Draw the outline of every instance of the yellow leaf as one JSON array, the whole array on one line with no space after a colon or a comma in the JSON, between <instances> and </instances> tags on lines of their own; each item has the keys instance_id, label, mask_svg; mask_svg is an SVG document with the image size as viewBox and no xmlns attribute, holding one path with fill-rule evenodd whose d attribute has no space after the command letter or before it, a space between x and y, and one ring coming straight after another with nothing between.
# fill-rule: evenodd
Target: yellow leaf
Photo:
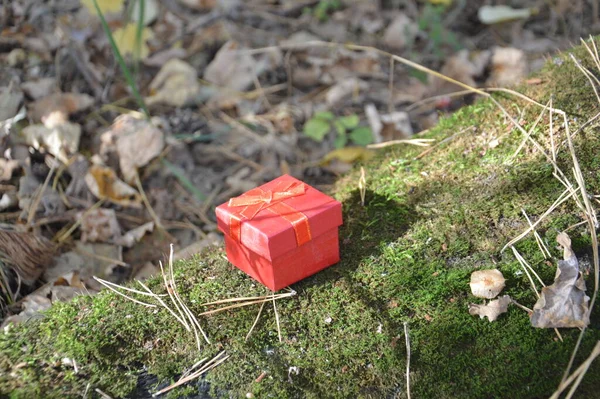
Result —
<instances>
[{"instance_id":1,"label":"yellow leaf","mask_svg":"<svg viewBox=\"0 0 600 399\"><path fill-rule=\"evenodd\" d=\"M97 0L98 5L100 9L103 14L110 13L114 13L119 12L123 8L124 0ZM94 0L81 0L82 5L88 9L92 15L96 15L96 9L94 5Z\"/></svg>"},{"instance_id":2,"label":"yellow leaf","mask_svg":"<svg viewBox=\"0 0 600 399\"><path fill-rule=\"evenodd\" d=\"M128 23L125 27L117 29L113 32L113 36L121 54L124 58L128 54L132 56L136 56L136 41L137 23ZM153 32L148 28L144 28L142 31L139 56L142 59L148 56L149 52L149 49L145 42L153 37Z\"/></svg>"},{"instance_id":3,"label":"yellow leaf","mask_svg":"<svg viewBox=\"0 0 600 399\"><path fill-rule=\"evenodd\" d=\"M335 159L345 162L350 163L358 161L366 161L372 158L376 154L372 151L363 147L345 147L343 148L337 149L330 152L322 159L322 164L325 164Z\"/></svg>"},{"instance_id":4,"label":"yellow leaf","mask_svg":"<svg viewBox=\"0 0 600 399\"><path fill-rule=\"evenodd\" d=\"M435 5L443 5L447 6L451 5L452 1L453 0L429 0L429 3Z\"/></svg>"}]
</instances>

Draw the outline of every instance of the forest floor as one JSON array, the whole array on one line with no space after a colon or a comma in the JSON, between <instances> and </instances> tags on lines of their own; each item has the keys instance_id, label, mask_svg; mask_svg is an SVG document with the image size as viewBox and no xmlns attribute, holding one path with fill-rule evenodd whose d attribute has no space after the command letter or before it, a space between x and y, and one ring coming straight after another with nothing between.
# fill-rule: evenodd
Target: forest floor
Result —
<instances>
[{"instance_id":1,"label":"forest floor","mask_svg":"<svg viewBox=\"0 0 600 399\"><path fill-rule=\"evenodd\" d=\"M520 232L523 206L532 218L541 218L561 186L552 178L553 166L511 135L521 127L536 135L538 104L502 99L514 120L477 98L490 96L471 87L493 90L520 84L520 91L545 104L554 95L554 108L568 112L574 131L595 116L595 75L579 71L568 56L557 53L599 30L597 2L528 2L526 8L506 10L486 6L481 2L409 2L401 6L392 1L234 1L174 0L165 1L77 0L34 1L16 0L1 8L0 57L0 126L2 130L1 277L3 326L40 318L53 304L84 294L76 303L54 311L80 320L92 307L101 313L116 305L122 317L131 314L108 293L91 300L102 287L93 276L119 285L160 273L157 266L174 243L176 259L185 259L222 240L215 223L214 207L286 172L338 197L345 204L341 266L301 285L304 295L279 310L303 315L288 320L287 339L294 343L272 367L263 352L275 345L272 334L262 333L253 345L259 354L248 355L241 341L233 339L257 315L246 311L214 339L234 353L244 353L252 370L267 369L282 380L249 386L234 383L243 370L236 366L214 374L215 386L242 393L278 392L282 396L325 394L329 380L302 376L298 386L286 387L297 367L328 374L330 361L344 373L336 395L387 395L400 388L406 352L398 342L402 319L414 324L421 369L416 375L423 397L453 397L463 391L469 398L490 395L490 386L506 391L518 373L536 374L536 381L560 374L577 339L576 332L563 333L566 344L559 348L542 333L530 333L529 319L510 310L511 333L528 343L519 350L505 351L515 343L503 338L504 331L491 322L491 337L502 342L493 355L509 363L533 350L547 353L534 362L540 369L516 367L508 376L489 371L468 385L465 362L489 348L489 344L471 345L482 322L459 307L473 301L463 292L469 273L485 264L498 264L513 274L512 298L533 305L519 263L499 250ZM233 272L214 250L205 260L188 262L180 274L202 273L189 282L185 298L204 304L228 294L249 297L266 294L236 274L228 284L206 285L214 275ZM56 345L90 360L88 369L105 372L117 359L102 354L116 343L98 342L98 348L78 347L68 331L96 333L91 322L77 328L54 316L25 336L43 341L64 330L64 341ZM195 359L191 354L173 359L158 350L151 359L127 353L111 375L123 384L112 388L117 396L131 392L139 371L119 372L141 362L161 378L168 378ZM333 359L321 349L335 346L336 335L324 336L337 311L355 302L339 324L350 325L355 344ZM553 242L558 232L586 220L571 209L560 209L556 218L544 225L544 243ZM517 248L534 266L554 262L536 246L537 239ZM358 163L363 164L370 184L364 211L357 202ZM591 234L572 237L575 252L592 265ZM157 331L135 316L128 329L142 328L138 343L144 347ZM440 355L463 359L433 384ZM589 173L593 173L595 140L588 139L580 156ZM522 397L546 396L557 383L533 383ZM309 340L322 342L300 366L290 365ZM557 116L545 115L539 125L565 133ZM430 148L402 145L402 140L435 139ZM374 345L381 356L364 362L356 357ZM126 320L117 319L104 333L122 334ZM16 353L6 354L0 364L13 372ZM393 273L385 265L402 260L413 265ZM449 348L441 348L444 334L455 333L457 341ZM586 51L580 49L576 60L596 68ZM538 272L549 285L556 266ZM588 356L598 329L583 340ZM427 333L441 338L433 347L424 344ZM558 158L564 168L571 154L564 147ZM411 303L403 296L393 299L403 289L412 289ZM50 378L32 386L48 388L56 381ZM457 320L473 329L467 333L454 327ZM227 321L217 317L208 322L213 329ZM308 298L322 301L323 308L311 308ZM379 337L361 340L374 327ZM458 205L462 197L472 200L467 209ZM405 172L403 179L391 179L390 172ZM193 289L193 282L202 281L203 293ZM444 288L430 278L443 275ZM161 281L152 278L148 283L154 290ZM111 386L93 379L100 390ZM11 388L23 387L22 375ZM600 192L591 181L590 195ZM190 350L187 342L176 350Z\"/></svg>"}]
</instances>

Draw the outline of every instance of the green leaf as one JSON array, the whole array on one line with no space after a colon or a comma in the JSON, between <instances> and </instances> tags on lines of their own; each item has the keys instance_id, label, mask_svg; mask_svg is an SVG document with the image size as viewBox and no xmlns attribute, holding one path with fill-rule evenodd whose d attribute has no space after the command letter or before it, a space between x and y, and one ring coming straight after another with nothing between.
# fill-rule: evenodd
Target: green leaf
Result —
<instances>
[{"instance_id":1,"label":"green leaf","mask_svg":"<svg viewBox=\"0 0 600 399\"><path fill-rule=\"evenodd\" d=\"M312 118L305 123L304 128L304 134L317 142L321 142L329 131L330 130L330 126L328 122L321 119L316 118Z\"/></svg>"},{"instance_id":2,"label":"green leaf","mask_svg":"<svg viewBox=\"0 0 600 399\"><path fill-rule=\"evenodd\" d=\"M345 147L347 143L348 140L346 134L338 136L334 141L334 144L335 148L339 149Z\"/></svg>"},{"instance_id":3,"label":"green leaf","mask_svg":"<svg viewBox=\"0 0 600 399\"><path fill-rule=\"evenodd\" d=\"M321 119L323 120L330 121L334 119L336 117L335 116L332 112L326 111L320 111L322 112L318 112L313 115L313 118Z\"/></svg>"},{"instance_id":4,"label":"green leaf","mask_svg":"<svg viewBox=\"0 0 600 399\"><path fill-rule=\"evenodd\" d=\"M355 129L349 134L350 138L355 144L363 146L369 144L373 143L373 138L371 130L369 127L359 127Z\"/></svg>"},{"instance_id":5,"label":"green leaf","mask_svg":"<svg viewBox=\"0 0 600 399\"><path fill-rule=\"evenodd\" d=\"M348 130L356 128L358 125L360 120L358 115L354 114L346 116L342 117L341 117L337 120Z\"/></svg>"},{"instance_id":6,"label":"green leaf","mask_svg":"<svg viewBox=\"0 0 600 399\"><path fill-rule=\"evenodd\" d=\"M345 136L346 133L346 129L344 125L338 120L333 121L333 124L339 136Z\"/></svg>"}]
</instances>

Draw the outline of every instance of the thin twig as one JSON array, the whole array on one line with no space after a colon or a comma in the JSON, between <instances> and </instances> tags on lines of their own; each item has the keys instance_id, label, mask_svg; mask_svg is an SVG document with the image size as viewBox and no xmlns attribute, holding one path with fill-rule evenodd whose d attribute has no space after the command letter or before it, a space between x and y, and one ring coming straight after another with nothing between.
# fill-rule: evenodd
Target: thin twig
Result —
<instances>
[{"instance_id":1,"label":"thin twig","mask_svg":"<svg viewBox=\"0 0 600 399\"><path fill-rule=\"evenodd\" d=\"M262 303L256 318L245 338L245 340L246 342L249 338L254 329L257 324L262 312L266 302L264 302Z\"/></svg>"},{"instance_id":2,"label":"thin twig","mask_svg":"<svg viewBox=\"0 0 600 399\"><path fill-rule=\"evenodd\" d=\"M367 145L367 148L372 149L377 149L399 144L407 144L424 147L428 147L431 143L437 141L434 139L400 139L398 140L393 140L380 143L371 144Z\"/></svg>"},{"instance_id":3,"label":"thin twig","mask_svg":"<svg viewBox=\"0 0 600 399\"><path fill-rule=\"evenodd\" d=\"M587 359L567 378L562 381L557 389L549 399L559 399L560 395L580 374L585 373L591 364L600 354L600 341L598 341Z\"/></svg>"},{"instance_id":4,"label":"thin twig","mask_svg":"<svg viewBox=\"0 0 600 399\"><path fill-rule=\"evenodd\" d=\"M176 382L165 388L153 394L152 396L156 397L188 382L196 378L205 373L211 369L219 365L229 358L229 355L225 355L224 351L217 354L212 360L207 363L200 369L192 374L180 379Z\"/></svg>"},{"instance_id":5,"label":"thin twig","mask_svg":"<svg viewBox=\"0 0 600 399\"><path fill-rule=\"evenodd\" d=\"M135 182L141 197L145 205L148 212L154 221L157 228L164 230L160 219L153 209L148 199L144 190L137 170L135 170Z\"/></svg>"},{"instance_id":6,"label":"thin twig","mask_svg":"<svg viewBox=\"0 0 600 399\"><path fill-rule=\"evenodd\" d=\"M542 253L544 257L544 259L546 259L551 256L551 255L548 249L540 236L534 228L533 230L535 238L539 248ZM530 219L526 213L524 209L522 209L522 212L526 219L529 225L532 226L531 220Z\"/></svg>"},{"instance_id":7,"label":"thin twig","mask_svg":"<svg viewBox=\"0 0 600 399\"><path fill-rule=\"evenodd\" d=\"M407 399L411 399L410 388L410 362L411 354L410 345L410 341L408 329L408 323L404 321L403 326L404 324L404 329L406 348L407 355L406 376L406 385Z\"/></svg>"},{"instance_id":8,"label":"thin twig","mask_svg":"<svg viewBox=\"0 0 600 399\"><path fill-rule=\"evenodd\" d=\"M278 334L279 342L282 342L281 328L280 327L279 314L277 310L276 303L275 299L272 300L275 315L277 330Z\"/></svg>"},{"instance_id":9,"label":"thin twig","mask_svg":"<svg viewBox=\"0 0 600 399\"><path fill-rule=\"evenodd\" d=\"M99 277L94 276L94 279L107 288L117 294L135 303L137 303L147 307L156 307L156 305L140 301L130 297L129 296L118 291L109 285L105 283L107 282L103 280L98 278Z\"/></svg>"}]
</instances>

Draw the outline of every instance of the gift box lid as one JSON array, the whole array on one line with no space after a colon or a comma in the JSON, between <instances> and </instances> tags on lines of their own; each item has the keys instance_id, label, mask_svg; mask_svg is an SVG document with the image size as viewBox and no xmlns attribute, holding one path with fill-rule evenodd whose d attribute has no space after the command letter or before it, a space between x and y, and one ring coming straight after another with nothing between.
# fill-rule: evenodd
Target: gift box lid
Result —
<instances>
[{"instance_id":1,"label":"gift box lid","mask_svg":"<svg viewBox=\"0 0 600 399\"><path fill-rule=\"evenodd\" d=\"M276 179L218 206L216 212L219 231L239 241L247 248L269 260L275 259L311 239L317 237L333 228L338 228L342 223L341 203L308 185L288 175L284 175Z\"/></svg>"}]
</instances>

